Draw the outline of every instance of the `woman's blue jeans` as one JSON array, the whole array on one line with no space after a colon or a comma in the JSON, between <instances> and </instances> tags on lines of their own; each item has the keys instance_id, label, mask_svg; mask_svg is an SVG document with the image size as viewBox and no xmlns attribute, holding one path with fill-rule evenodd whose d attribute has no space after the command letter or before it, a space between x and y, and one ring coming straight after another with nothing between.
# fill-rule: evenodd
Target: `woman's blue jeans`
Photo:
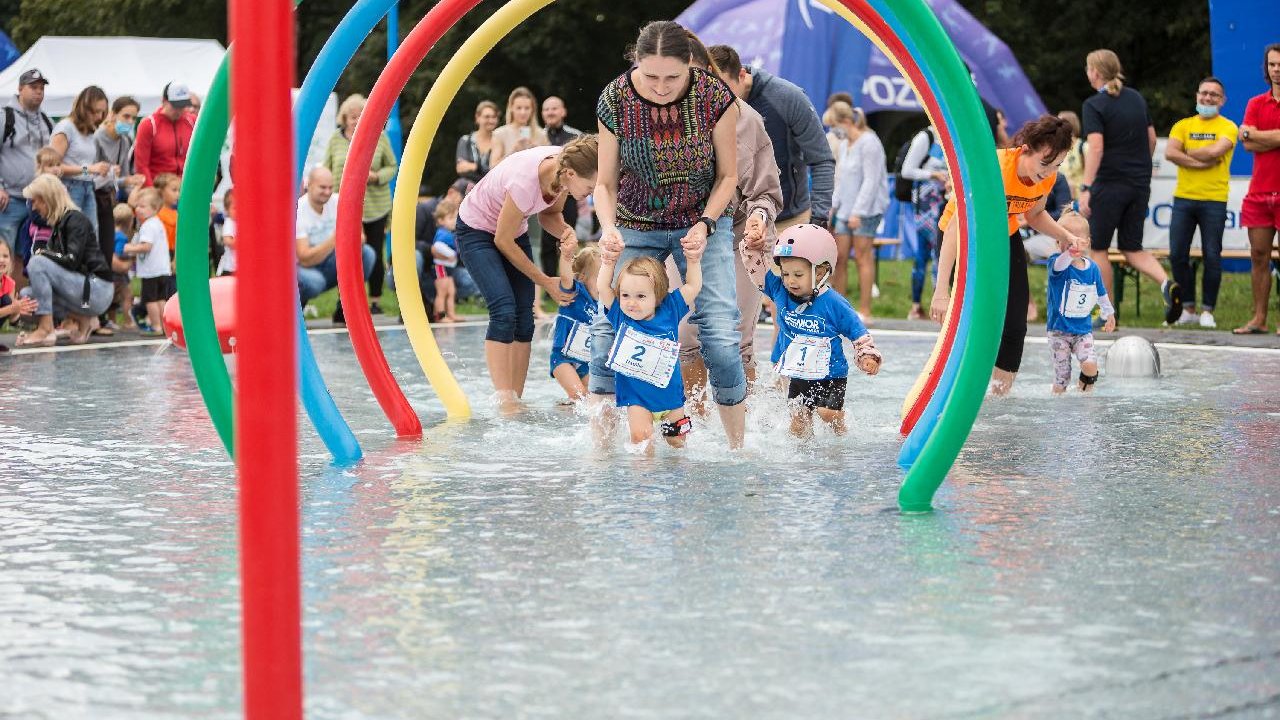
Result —
<instances>
[{"instance_id":1,"label":"woman's blue jeans","mask_svg":"<svg viewBox=\"0 0 1280 720\"><path fill-rule=\"evenodd\" d=\"M737 306L734 242L731 217L721 217L718 222L715 233L709 237L701 262L703 281L690 321L699 328L701 347L714 400L718 405L731 406L745 401L747 385L740 352L739 311ZM620 269L630 258L642 255L653 257L661 264L671 255L683 277L687 266L680 242L689 229L642 231L620 228L625 246L617 265ZM592 357L590 368L589 390L596 394L614 394L614 374L606 365L608 354L614 340L614 329L603 312L598 314L591 333Z\"/></svg>"},{"instance_id":2,"label":"woman's blue jeans","mask_svg":"<svg viewBox=\"0 0 1280 720\"><path fill-rule=\"evenodd\" d=\"M489 324L486 334L486 340L502 343L531 342L534 334L533 306L534 302L534 282L505 258L497 246L493 234L469 227L460 220L456 223L455 234L463 260L485 300L489 315ZM516 238L516 244L534 264L530 240L526 233Z\"/></svg>"}]
</instances>

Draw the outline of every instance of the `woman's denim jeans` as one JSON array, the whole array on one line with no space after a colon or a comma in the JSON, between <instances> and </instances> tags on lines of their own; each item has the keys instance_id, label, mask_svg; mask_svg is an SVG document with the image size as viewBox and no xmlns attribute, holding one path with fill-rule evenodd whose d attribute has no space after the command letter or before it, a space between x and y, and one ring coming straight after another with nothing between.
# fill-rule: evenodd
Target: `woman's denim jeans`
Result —
<instances>
[{"instance_id":1,"label":"woman's denim jeans","mask_svg":"<svg viewBox=\"0 0 1280 720\"><path fill-rule=\"evenodd\" d=\"M739 313L737 302L734 239L731 217L721 217L715 232L709 239L702 260L703 285L694 305L691 322L698 326L702 354L707 367L714 400L718 405L731 406L744 402L747 386L740 352ZM689 230L640 231L621 228L625 247L617 264L620 269L632 256L647 255L664 264L668 255L673 256L682 277L687 269L680 241ZM612 394L614 390L614 374L606 366L608 353L613 343L615 332L604 313L599 313L592 327L592 355L589 389L594 394Z\"/></svg>"},{"instance_id":2,"label":"woman's denim jeans","mask_svg":"<svg viewBox=\"0 0 1280 720\"><path fill-rule=\"evenodd\" d=\"M534 282L506 259L496 245L493 234L469 227L459 220L456 225L455 234L463 260L486 302L490 318L485 340L503 343L532 342L534 331L533 305L534 301ZM530 239L526 233L516 238L516 245L534 264Z\"/></svg>"}]
</instances>

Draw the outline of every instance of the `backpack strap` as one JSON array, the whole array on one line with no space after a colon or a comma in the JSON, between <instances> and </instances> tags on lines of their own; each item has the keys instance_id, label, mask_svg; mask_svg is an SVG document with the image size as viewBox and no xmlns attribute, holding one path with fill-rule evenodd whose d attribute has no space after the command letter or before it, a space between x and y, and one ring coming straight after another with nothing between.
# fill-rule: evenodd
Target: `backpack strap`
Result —
<instances>
[{"instance_id":1,"label":"backpack strap","mask_svg":"<svg viewBox=\"0 0 1280 720\"><path fill-rule=\"evenodd\" d=\"M40 111L40 115L46 127L47 130L51 135L54 125L50 117L42 111Z\"/></svg>"},{"instance_id":2,"label":"backpack strap","mask_svg":"<svg viewBox=\"0 0 1280 720\"><path fill-rule=\"evenodd\" d=\"M15 110L10 106L4 107L5 119L5 123L2 137L0 137L0 145L7 141L13 148L13 139L16 133L15 124Z\"/></svg>"}]
</instances>

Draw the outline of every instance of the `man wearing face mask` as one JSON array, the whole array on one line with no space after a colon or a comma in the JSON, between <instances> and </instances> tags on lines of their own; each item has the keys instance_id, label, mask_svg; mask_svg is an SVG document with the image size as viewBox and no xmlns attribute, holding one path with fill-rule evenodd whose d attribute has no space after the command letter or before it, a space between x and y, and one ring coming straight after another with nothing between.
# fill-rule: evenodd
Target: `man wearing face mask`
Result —
<instances>
[{"instance_id":1,"label":"man wearing face mask","mask_svg":"<svg viewBox=\"0 0 1280 720\"><path fill-rule=\"evenodd\" d=\"M1174 195L1169 235L1171 265L1175 280L1182 289L1182 313L1176 324L1196 324L1208 328L1217 327L1213 314L1220 285L1222 240L1226 222L1231 160L1238 133L1237 125L1219 114L1226 98L1224 85L1217 77L1207 77L1199 83L1196 95L1196 114L1178 121L1170 131L1165 154L1166 159L1178 166L1178 177ZM1195 269L1190 263L1190 249L1197 226L1200 232L1204 272L1200 315L1196 311Z\"/></svg>"}]
</instances>

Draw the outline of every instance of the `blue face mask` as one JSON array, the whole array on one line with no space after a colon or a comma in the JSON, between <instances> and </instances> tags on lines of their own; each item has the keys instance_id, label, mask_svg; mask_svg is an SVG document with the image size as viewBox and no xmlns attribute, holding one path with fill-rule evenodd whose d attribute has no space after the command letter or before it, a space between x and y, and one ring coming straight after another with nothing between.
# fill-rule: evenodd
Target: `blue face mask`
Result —
<instances>
[{"instance_id":1,"label":"blue face mask","mask_svg":"<svg viewBox=\"0 0 1280 720\"><path fill-rule=\"evenodd\" d=\"M123 135L129 134L133 130L133 126L131 123L116 121L115 128L117 133Z\"/></svg>"},{"instance_id":2,"label":"blue face mask","mask_svg":"<svg viewBox=\"0 0 1280 720\"><path fill-rule=\"evenodd\" d=\"M1217 116L1219 113L1220 107L1212 105L1196 104L1196 112L1203 118L1210 119Z\"/></svg>"}]
</instances>

